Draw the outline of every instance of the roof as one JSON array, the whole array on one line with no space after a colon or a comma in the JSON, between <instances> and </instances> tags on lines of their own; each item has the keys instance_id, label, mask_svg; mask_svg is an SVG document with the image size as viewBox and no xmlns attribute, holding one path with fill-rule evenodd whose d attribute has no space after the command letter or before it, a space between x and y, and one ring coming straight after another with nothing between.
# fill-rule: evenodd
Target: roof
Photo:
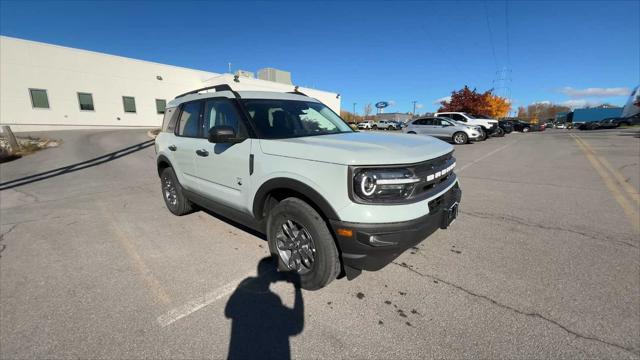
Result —
<instances>
[{"instance_id":1,"label":"roof","mask_svg":"<svg viewBox=\"0 0 640 360\"><path fill-rule=\"evenodd\" d=\"M318 100L304 95L281 92L259 91L238 91L237 93L244 99L264 99L287 100L307 101L318 102ZM215 97L224 97L234 99L235 95L230 91L214 91L212 92L205 92L186 95L170 101L167 105L167 107L175 107L185 102Z\"/></svg>"},{"instance_id":2,"label":"roof","mask_svg":"<svg viewBox=\"0 0 640 360\"><path fill-rule=\"evenodd\" d=\"M602 120L606 118L619 117L622 115L622 108L586 108L582 109L578 109L574 110L573 115L573 122L581 122L598 121Z\"/></svg>"}]
</instances>

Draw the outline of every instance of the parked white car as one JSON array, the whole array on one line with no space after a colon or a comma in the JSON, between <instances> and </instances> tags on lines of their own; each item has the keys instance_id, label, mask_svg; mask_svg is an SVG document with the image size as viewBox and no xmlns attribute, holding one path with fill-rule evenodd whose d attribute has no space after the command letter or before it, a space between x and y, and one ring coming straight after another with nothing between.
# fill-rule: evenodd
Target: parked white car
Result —
<instances>
[{"instance_id":1,"label":"parked white car","mask_svg":"<svg viewBox=\"0 0 640 360\"><path fill-rule=\"evenodd\" d=\"M374 271L383 268L405 251L421 242L438 229L447 228L457 216L461 193L455 171L456 162L451 145L431 137L373 132L355 132L327 106L303 94L254 91L234 91L227 84L190 91L167 103L162 129L155 141L157 169L166 206L174 215L183 215L195 210L196 204L266 235L269 249L280 270L298 272L302 288L314 290L324 287L342 273L350 280L363 270ZM211 256L218 255L214 248Z\"/></svg>"},{"instance_id":2,"label":"parked white car","mask_svg":"<svg viewBox=\"0 0 640 360\"><path fill-rule=\"evenodd\" d=\"M389 130L395 130L400 129L399 125L394 121L388 120L379 120L378 122L374 123L373 127L374 129Z\"/></svg>"},{"instance_id":3,"label":"parked white car","mask_svg":"<svg viewBox=\"0 0 640 360\"><path fill-rule=\"evenodd\" d=\"M470 141L474 141L479 139L481 135L481 129L477 126L471 126L445 118L429 117L425 118L421 118L411 121L402 131L408 134L417 134L428 135L442 139L442 140L451 141L457 144L464 144Z\"/></svg>"},{"instance_id":4,"label":"parked white car","mask_svg":"<svg viewBox=\"0 0 640 360\"><path fill-rule=\"evenodd\" d=\"M369 121L363 121L357 124L358 129L365 130L370 130L373 128L374 124L375 123L371 120L367 120Z\"/></svg>"},{"instance_id":5,"label":"parked white car","mask_svg":"<svg viewBox=\"0 0 640 360\"><path fill-rule=\"evenodd\" d=\"M496 135L500 136L504 134L503 130L499 128L498 124L498 120L492 119L475 117L470 114L462 112L438 112L433 115L436 117L446 117L456 121L464 123L467 125L478 126L482 129L481 140L487 139L486 138L491 135Z\"/></svg>"}]
</instances>

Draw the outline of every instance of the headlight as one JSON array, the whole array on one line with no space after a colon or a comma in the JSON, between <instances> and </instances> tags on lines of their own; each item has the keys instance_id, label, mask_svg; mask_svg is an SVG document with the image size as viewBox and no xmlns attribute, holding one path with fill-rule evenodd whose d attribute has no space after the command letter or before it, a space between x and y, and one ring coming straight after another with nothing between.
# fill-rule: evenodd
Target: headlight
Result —
<instances>
[{"instance_id":1,"label":"headlight","mask_svg":"<svg viewBox=\"0 0 640 360\"><path fill-rule=\"evenodd\" d=\"M420 178L414 176L413 172L408 169L359 169L355 174L353 181L353 191L359 198L367 202L380 202L400 200L409 197L413 191L415 183L420 182Z\"/></svg>"}]
</instances>

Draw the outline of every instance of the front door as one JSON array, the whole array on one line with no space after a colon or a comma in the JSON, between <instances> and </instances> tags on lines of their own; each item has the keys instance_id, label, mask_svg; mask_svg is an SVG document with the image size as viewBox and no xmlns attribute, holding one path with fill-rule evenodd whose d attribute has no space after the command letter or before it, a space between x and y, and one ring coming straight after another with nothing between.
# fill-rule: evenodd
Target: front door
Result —
<instances>
[{"instance_id":1,"label":"front door","mask_svg":"<svg viewBox=\"0 0 640 360\"><path fill-rule=\"evenodd\" d=\"M205 101L202 128L203 138L199 139L195 159L198 176L198 184L202 193L213 200L239 210L247 210L247 198L251 186L249 169L252 139L247 138L242 142L233 144L225 143L210 143L206 138L210 129L215 126L232 126L238 136L246 137L246 130L234 101L226 98L213 98Z\"/></svg>"}]
</instances>

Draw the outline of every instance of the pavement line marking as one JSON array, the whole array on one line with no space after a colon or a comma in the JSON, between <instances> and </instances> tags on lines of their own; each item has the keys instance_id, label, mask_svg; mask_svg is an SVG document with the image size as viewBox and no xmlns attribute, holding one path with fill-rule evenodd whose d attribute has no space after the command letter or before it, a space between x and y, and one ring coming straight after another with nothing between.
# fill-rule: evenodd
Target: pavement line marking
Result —
<instances>
[{"instance_id":1,"label":"pavement line marking","mask_svg":"<svg viewBox=\"0 0 640 360\"><path fill-rule=\"evenodd\" d=\"M459 173L461 172L472 165L473 165L489 157L498 152L511 145L515 143L517 141L515 141L506 144L490 152L471 162L459 168L454 172Z\"/></svg>"},{"instance_id":2,"label":"pavement line marking","mask_svg":"<svg viewBox=\"0 0 640 360\"><path fill-rule=\"evenodd\" d=\"M634 189L632 185L628 183L624 177L619 171L615 169L605 157L597 155L591 146L587 142L586 140L576 135L576 136L588 150L592 154L597 157L601 164L613 175L616 180L621 186L636 202L640 203L640 194Z\"/></svg>"},{"instance_id":3,"label":"pavement line marking","mask_svg":"<svg viewBox=\"0 0 640 360\"><path fill-rule=\"evenodd\" d=\"M579 137L573 134L570 134L574 139L589 161L594 169L596 170L615 199L621 207L631 222L632 227L635 232L640 232L640 214L621 192L616 185L616 183L598 160L596 156L586 147Z\"/></svg>"},{"instance_id":4,"label":"pavement line marking","mask_svg":"<svg viewBox=\"0 0 640 360\"><path fill-rule=\"evenodd\" d=\"M181 306L177 307L158 317L157 321L161 327L165 327L217 301L231 294L239 285L244 279L254 274L253 272L247 274L243 277L230 282L216 289L188 302Z\"/></svg>"},{"instance_id":5,"label":"pavement line marking","mask_svg":"<svg viewBox=\"0 0 640 360\"><path fill-rule=\"evenodd\" d=\"M153 293L155 300L164 305L170 304L170 298L165 290L158 280L154 276L150 269L146 265L142 258L137 251L126 234L119 226L112 214L108 211L102 202L98 201L99 206L104 214L110 222L117 236L118 241L124 249L130 259L141 276L147 288Z\"/></svg>"}]
</instances>

